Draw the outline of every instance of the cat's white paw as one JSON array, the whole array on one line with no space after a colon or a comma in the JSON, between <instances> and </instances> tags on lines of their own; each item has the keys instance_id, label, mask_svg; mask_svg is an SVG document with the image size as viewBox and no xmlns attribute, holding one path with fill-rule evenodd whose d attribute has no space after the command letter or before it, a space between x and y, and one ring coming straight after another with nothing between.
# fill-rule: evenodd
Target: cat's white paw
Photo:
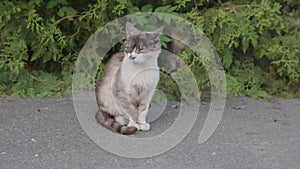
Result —
<instances>
[{"instance_id":1,"label":"cat's white paw","mask_svg":"<svg viewBox=\"0 0 300 169\"><path fill-rule=\"evenodd\" d=\"M116 122L122 125L126 125L128 121L127 119L127 122L125 118L121 116L116 116L118 117L115 117Z\"/></svg>"},{"instance_id":2,"label":"cat's white paw","mask_svg":"<svg viewBox=\"0 0 300 169\"><path fill-rule=\"evenodd\" d=\"M141 130L140 127L141 126L134 121L130 121L127 126L132 126L137 128L137 130Z\"/></svg>"},{"instance_id":3,"label":"cat's white paw","mask_svg":"<svg viewBox=\"0 0 300 169\"><path fill-rule=\"evenodd\" d=\"M150 130L150 124L148 123L140 123L139 126L140 130L146 131Z\"/></svg>"}]
</instances>

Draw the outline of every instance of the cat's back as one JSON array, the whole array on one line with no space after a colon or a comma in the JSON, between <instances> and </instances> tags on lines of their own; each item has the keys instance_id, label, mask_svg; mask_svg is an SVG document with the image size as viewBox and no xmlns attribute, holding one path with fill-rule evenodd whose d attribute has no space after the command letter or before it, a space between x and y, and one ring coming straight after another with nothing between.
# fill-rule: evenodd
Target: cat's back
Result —
<instances>
[{"instance_id":1,"label":"cat's back","mask_svg":"<svg viewBox=\"0 0 300 169\"><path fill-rule=\"evenodd\" d=\"M102 73L96 90L97 94L102 93L102 94L107 92L110 88L113 78L117 78L115 77L119 75L117 75L121 64L124 57L124 53L123 52L119 52L119 53L114 54L109 60L106 64L104 69Z\"/></svg>"},{"instance_id":2,"label":"cat's back","mask_svg":"<svg viewBox=\"0 0 300 169\"><path fill-rule=\"evenodd\" d=\"M122 61L124 57L124 53L123 52L119 52L119 53L114 54L106 64L104 69L101 75L100 81L99 85L105 81L112 78L116 73L120 67Z\"/></svg>"},{"instance_id":3,"label":"cat's back","mask_svg":"<svg viewBox=\"0 0 300 169\"><path fill-rule=\"evenodd\" d=\"M101 77L110 72L111 72L111 70L117 69L119 68L122 61L124 57L124 53L123 52L119 52L119 53L114 54L109 60L106 64L103 72L102 73Z\"/></svg>"}]
</instances>

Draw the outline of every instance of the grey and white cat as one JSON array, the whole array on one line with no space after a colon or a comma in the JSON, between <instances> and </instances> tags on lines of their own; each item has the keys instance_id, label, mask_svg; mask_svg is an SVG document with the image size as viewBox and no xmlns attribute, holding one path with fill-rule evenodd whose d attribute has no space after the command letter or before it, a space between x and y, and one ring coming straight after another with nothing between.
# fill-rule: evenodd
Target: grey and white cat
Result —
<instances>
[{"instance_id":1,"label":"grey and white cat","mask_svg":"<svg viewBox=\"0 0 300 169\"><path fill-rule=\"evenodd\" d=\"M159 68L157 63L158 57L161 51L161 45L159 37L163 30L163 26L152 32L143 32L134 27L131 23L127 22L126 25L126 40L124 43L124 52L114 54L109 61L108 61L102 74L98 85L96 89L96 96L99 110L96 114L97 122L122 134L132 134L138 130L144 130L146 131L150 129L150 124L146 122L146 118L149 106L159 79Z\"/></svg>"}]
</instances>

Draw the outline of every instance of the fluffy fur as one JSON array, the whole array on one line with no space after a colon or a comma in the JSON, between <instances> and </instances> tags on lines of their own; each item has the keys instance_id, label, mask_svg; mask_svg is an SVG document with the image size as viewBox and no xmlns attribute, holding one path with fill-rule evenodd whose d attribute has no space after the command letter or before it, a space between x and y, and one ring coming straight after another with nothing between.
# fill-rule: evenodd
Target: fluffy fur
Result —
<instances>
[{"instance_id":1,"label":"fluffy fur","mask_svg":"<svg viewBox=\"0 0 300 169\"><path fill-rule=\"evenodd\" d=\"M162 27L153 32L143 32L134 27L129 21L126 25L126 40L124 44L125 48L124 51L113 55L106 65L96 90L96 96L99 110L96 114L96 118L98 122L122 134L131 134L139 130L150 130L150 124L146 122L147 115L149 106L159 79L159 68L157 64L157 59L161 51L161 44L158 35L162 33Z\"/></svg>"}]
</instances>

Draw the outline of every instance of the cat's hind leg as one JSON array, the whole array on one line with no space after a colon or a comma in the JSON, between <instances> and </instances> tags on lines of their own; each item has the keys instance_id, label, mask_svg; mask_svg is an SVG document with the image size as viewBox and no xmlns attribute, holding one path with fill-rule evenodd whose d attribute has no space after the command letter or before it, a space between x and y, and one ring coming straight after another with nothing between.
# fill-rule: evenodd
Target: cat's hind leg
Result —
<instances>
[{"instance_id":1,"label":"cat's hind leg","mask_svg":"<svg viewBox=\"0 0 300 169\"><path fill-rule=\"evenodd\" d=\"M134 129L130 128L122 128L125 127L134 127L137 129L135 130L140 130L140 127L137 123L127 116L123 115L118 115L120 116L115 116L114 118L116 122L122 126L120 129L120 133L124 134L129 133L131 134L133 132L132 130ZM131 130L132 131L127 131L127 130Z\"/></svg>"},{"instance_id":2,"label":"cat's hind leg","mask_svg":"<svg viewBox=\"0 0 300 169\"><path fill-rule=\"evenodd\" d=\"M115 116L115 121L121 125L128 125L129 121L129 118L125 116L121 115L117 116Z\"/></svg>"},{"instance_id":3,"label":"cat's hind leg","mask_svg":"<svg viewBox=\"0 0 300 169\"><path fill-rule=\"evenodd\" d=\"M132 118L128 118L127 116L123 115L118 115L120 116L115 116L115 118L116 122L117 122L121 125L126 126L124 125L136 127L139 131L140 129L140 125L135 122Z\"/></svg>"},{"instance_id":4,"label":"cat's hind leg","mask_svg":"<svg viewBox=\"0 0 300 169\"><path fill-rule=\"evenodd\" d=\"M132 126L136 128L138 129L136 130L142 130L140 125L135 121L131 119L128 124L127 126Z\"/></svg>"}]
</instances>

